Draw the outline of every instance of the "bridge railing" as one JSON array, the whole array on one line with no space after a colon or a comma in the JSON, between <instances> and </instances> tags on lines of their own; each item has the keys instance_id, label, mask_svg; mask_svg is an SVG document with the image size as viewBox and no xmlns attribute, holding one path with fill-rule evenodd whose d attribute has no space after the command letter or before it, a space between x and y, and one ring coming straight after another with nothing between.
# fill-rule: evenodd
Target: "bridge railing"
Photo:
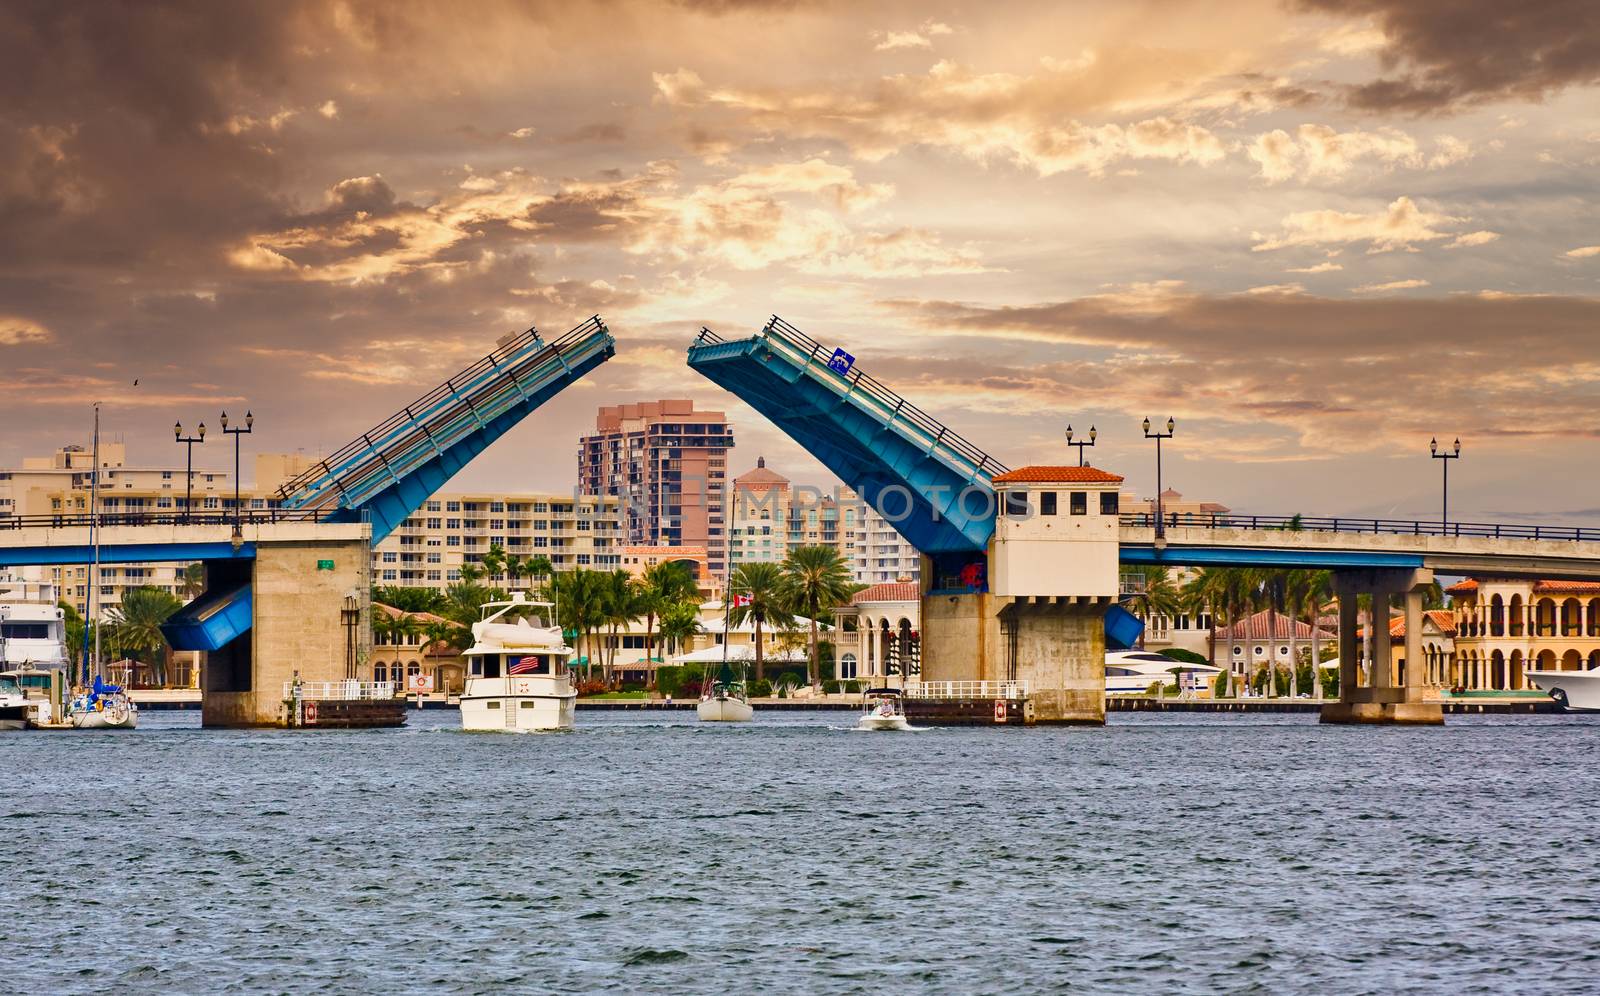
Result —
<instances>
[{"instance_id":1,"label":"bridge railing","mask_svg":"<svg viewBox=\"0 0 1600 996\"><path fill-rule=\"evenodd\" d=\"M954 681L908 682L904 689L904 695L909 698L926 699L972 699L1023 698L1029 694L1030 687L1027 680L1006 681Z\"/></svg>"},{"instance_id":2,"label":"bridge railing","mask_svg":"<svg viewBox=\"0 0 1600 996\"><path fill-rule=\"evenodd\" d=\"M369 682L352 679L345 679L336 681L300 682L297 690L293 681L283 683L283 699L288 700L295 698L320 701L387 700L395 698L397 686L390 682Z\"/></svg>"},{"instance_id":3,"label":"bridge railing","mask_svg":"<svg viewBox=\"0 0 1600 996\"><path fill-rule=\"evenodd\" d=\"M595 316L552 342L544 343L535 328L507 338L491 352L278 489L283 502L297 508L355 507L441 453L487 421L496 418L524 398L526 391L543 385L550 376L568 368L567 355L578 358L591 338L606 331L599 317Z\"/></svg>"},{"instance_id":4,"label":"bridge railing","mask_svg":"<svg viewBox=\"0 0 1600 996\"><path fill-rule=\"evenodd\" d=\"M851 387L852 392L877 407L890 423L899 423L925 437L929 445L946 451L972 467L974 474L989 479L1008 470L1005 465L956 433L881 382L853 366L847 373L840 373L827 365L834 354L802 331L774 314L761 333L770 342L776 342L787 349L801 365L831 372ZM709 344L718 344L726 341L709 330L702 328L698 341Z\"/></svg>"},{"instance_id":5,"label":"bridge railing","mask_svg":"<svg viewBox=\"0 0 1600 996\"><path fill-rule=\"evenodd\" d=\"M1425 520L1370 519L1354 517L1321 517L1241 514L1237 513L1174 513L1165 513L1161 518L1165 528L1242 529L1295 532L1323 532L1562 541L1600 542L1600 528L1565 526L1442 522ZM1119 518L1123 526L1151 528L1156 524L1156 517L1149 513L1125 513Z\"/></svg>"},{"instance_id":6,"label":"bridge railing","mask_svg":"<svg viewBox=\"0 0 1600 996\"><path fill-rule=\"evenodd\" d=\"M96 526L102 528L120 526L191 525L232 525L236 520L235 513L230 510L198 510L187 513L181 510L157 510L151 511L54 514L41 514L17 516L0 516L0 530L18 530L28 528L60 528ZM237 521L243 525L317 521L316 513L307 510L270 508L239 511Z\"/></svg>"}]
</instances>

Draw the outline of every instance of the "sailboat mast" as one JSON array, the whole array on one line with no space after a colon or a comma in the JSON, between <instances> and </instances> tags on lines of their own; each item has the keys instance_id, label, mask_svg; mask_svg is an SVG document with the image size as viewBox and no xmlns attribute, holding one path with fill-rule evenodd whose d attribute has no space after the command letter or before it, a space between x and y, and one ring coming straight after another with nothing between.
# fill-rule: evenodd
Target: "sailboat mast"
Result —
<instances>
[{"instance_id":1,"label":"sailboat mast","mask_svg":"<svg viewBox=\"0 0 1600 996\"><path fill-rule=\"evenodd\" d=\"M98 620L100 573L100 552L98 522L98 494L100 403L96 402L94 406L94 426L92 440L92 464L91 475L90 520L91 545L93 549L93 563L89 589L89 602L90 616L94 623L94 659L96 676L101 675L101 635ZM89 683L86 674L85 683Z\"/></svg>"}]
</instances>

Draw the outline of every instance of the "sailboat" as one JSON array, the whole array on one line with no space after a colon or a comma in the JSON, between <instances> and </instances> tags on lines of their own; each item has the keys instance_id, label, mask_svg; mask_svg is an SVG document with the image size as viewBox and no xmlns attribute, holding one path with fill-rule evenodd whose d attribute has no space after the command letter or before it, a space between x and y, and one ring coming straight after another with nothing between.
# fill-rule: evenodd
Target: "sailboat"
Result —
<instances>
[{"instance_id":1,"label":"sailboat","mask_svg":"<svg viewBox=\"0 0 1600 996\"><path fill-rule=\"evenodd\" d=\"M138 721L138 708L122 687L106 683L100 673L100 626L98 617L100 568L100 543L98 495L100 403L94 403L94 422L89 519L90 541L93 553L87 604L88 613L84 636L82 682L89 686L89 628L94 629L94 677L92 687L73 697L67 705L67 718L75 729L135 729Z\"/></svg>"},{"instance_id":2,"label":"sailboat","mask_svg":"<svg viewBox=\"0 0 1600 996\"><path fill-rule=\"evenodd\" d=\"M707 686L697 706L697 714L700 721L715 722L750 722L753 718L753 709L748 700L746 684L742 676L736 679L729 664L724 662L716 679Z\"/></svg>"},{"instance_id":3,"label":"sailboat","mask_svg":"<svg viewBox=\"0 0 1600 996\"><path fill-rule=\"evenodd\" d=\"M699 721L714 722L750 722L753 718L753 709L748 700L747 687L742 675L735 681L728 659L731 610L733 599L731 579L732 561L730 556L727 568L724 595L724 615L722 641L723 661L717 678L704 689L697 707Z\"/></svg>"}]
</instances>

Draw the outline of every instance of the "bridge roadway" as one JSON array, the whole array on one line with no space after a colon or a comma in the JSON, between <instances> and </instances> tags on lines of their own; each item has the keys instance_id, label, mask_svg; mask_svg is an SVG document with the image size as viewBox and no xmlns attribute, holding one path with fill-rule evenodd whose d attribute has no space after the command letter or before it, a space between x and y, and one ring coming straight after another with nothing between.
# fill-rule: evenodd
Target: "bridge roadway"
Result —
<instances>
[{"instance_id":1,"label":"bridge roadway","mask_svg":"<svg viewBox=\"0 0 1600 996\"><path fill-rule=\"evenodd\" d=\"M1352 570L1428 570L1440 576L1481 576L1600 581L1600 529L1589 528L1363 519L1228 515L1172 517L1159 537L1149 515L1123 515L1119 538L1121 563L1133 565L1175 566L1223 566Z\"/></svg>"},{"instance_id":2,"label":"bridge roadway","mask_svg":"<svg viewBox=\"0 0 1600 996\"><path fill-rule=\"evenodd\" d=\"M156 562L183 563L196 561L255 560L258 542L302 542L326 538L345 539L364 528L360 523L320 524L314 516L273 510L245 512L239 517L240 542L235 543L232 513L198 512L189 517L169 512L101 514L98 534L101 564ZM15 517L0 520L0 567L39 565L84 565L94 562L89 515Z\"/></svg>"}]
</instances>

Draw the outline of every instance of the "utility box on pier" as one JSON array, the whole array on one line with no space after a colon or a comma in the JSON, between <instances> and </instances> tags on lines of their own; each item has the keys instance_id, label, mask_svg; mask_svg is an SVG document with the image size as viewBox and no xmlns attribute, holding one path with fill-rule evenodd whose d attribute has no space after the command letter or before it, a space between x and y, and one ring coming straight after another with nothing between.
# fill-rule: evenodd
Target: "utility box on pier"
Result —
<instances>
[{"instance_id":1,"label":"utility box on pier","mask_svg":"<svg viewBox=\"0 0 1600 996\"><path fill-rule=\"evenodd\" d=\"M989 580L989 592L998 597L1115 598L1118 592L1119 520L1118 498L1122 477L1093 467L1029 466L994 477L998 503Z\"/></svg>"}]
</instances>

